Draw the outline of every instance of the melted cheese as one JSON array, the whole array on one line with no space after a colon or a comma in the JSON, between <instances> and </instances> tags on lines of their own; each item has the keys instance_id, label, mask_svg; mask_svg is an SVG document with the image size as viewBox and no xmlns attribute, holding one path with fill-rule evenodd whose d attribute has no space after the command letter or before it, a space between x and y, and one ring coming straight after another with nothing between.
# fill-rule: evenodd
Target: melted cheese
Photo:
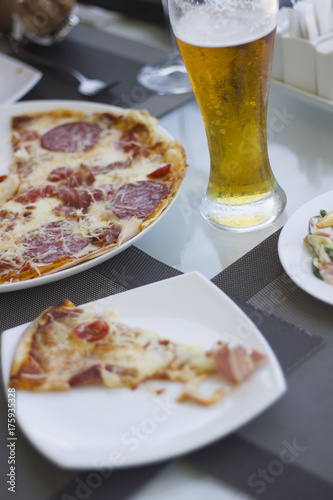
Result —
<instances>
[{"instance_id":1,"label":"melted cheese","mask_svg":"<svg viewBox=\"0 0 333 500\"><path fill-rule=\"evenodd\" d=\"M13 175L8 176L1 182L0 183L0 206L4 203L5 203L8 198L14 196L16 193L18 189L20 182L19 183L19 178L17 175L13 174Z\"/></svg>"}]
</instances>

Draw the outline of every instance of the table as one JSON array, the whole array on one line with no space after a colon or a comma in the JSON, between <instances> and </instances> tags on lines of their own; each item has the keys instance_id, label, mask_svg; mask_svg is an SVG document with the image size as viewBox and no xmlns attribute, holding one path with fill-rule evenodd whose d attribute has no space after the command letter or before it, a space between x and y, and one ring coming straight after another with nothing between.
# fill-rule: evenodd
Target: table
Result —
<instances>
[{"instance_id":1,"label":"table","mask_svg":"<svg viewBox=\"0 0 333 500\"><path fill-rule=\"evenodd\" d=\"M333 106L322 109L318 107L318 102L313 99L313 104L303 102L301 93L293 92L286 86L273 82L270 94L268 120L269 154L272 168L277 179L287 195L287 208L278 221L269 228L244 234L236 234L214 229L203 220L199 212L199 205L202 194L207 186L209 158L202 121L196 102L191 102L161 119L161 124L181 141L185 148L190 166L175 208L160 224L139 243L138 247L162 261L184 272L198 270L210 279L282 226L297 209L309 200L331 189L333 182L331 131L333 115ZM156 241L160 241L161 245L156 245ZM180 219L176 210L182 215Z\"/></svg>"},{"instance_id":2,"label":"table","mask_svg":"<svg viewBox=\"0 0 333 500\"><path fill-rule=\"evenodd\" d=\"M272 166L277 179L287 194L288 202L285 212L276 224L263 230L240 234L219 231L206 224L199 212L200 198L206 186L208 178L208 154L202 121L195 101L191 98L181 106L163 115L160 121L162 126L183 143L190 166L179 196L173 206L160 222L145 235L136 246L147 254L181 272L197 270L210 279L227 269L279 229L295 211L299 207L312 198L331 189L333 182L333 142L331 138L333 106L324 107L300 94L273 82L271 90L268 119L269 151ZM133 500L165 500L171 497L177 500L193 499L198 500L206 496L213 500L248 500L264 497L252 490L254 495L217 480L214 476L185 460L177 460L160 470L156 468L153 475L138 479L136 491L126 498ZM268 418L260 418L242 431L240 435L250 440L257 440L268 452L281 450L281 439L291 443L295 437L302 446L311 451L314 444L325 446L325 442L317 443L314 435L298 435L295 423L298 417L290 397L277 408L270 409ZM60 471L47 479L47 463L36 453L32 453L33 461L25 471L21 471L22 480L40 470L40 482L34 497L43 500L49 498L74 498L68 494L55 495L56 490L66 491L66 483L74 477L71 472ZM332 480L331 465L332 451L328 455L328 460L317 461L313 453L299 453L298 462L305 471L312 471L323 480ZM96 36L80 27L73 35L72 39L95 47L99 46L108 35L104 33ZM302 377L306 376L309 365L303 364L288 377L288 383L295 392L302 384ZM314 333L322 333L326 342L330 342L328 325L327 332L320 323L317 330L312 324ZM290 410L290 430L279 428L279 417L283 423ZM326 437L333 430L331 422L328 418L323 424ZM85 492L86 498L100 498L98 490L89 493ZM323 397L327 396L327 382L319 385L323 392ZM291 283L280 283L287 295ZM300 422L300 430L311 429L311 425ZM304 328L309 324L297 317L297 323ZM273 481L265 483L267 489L273 491L274 485ZM309 394L313 397L317 387L309 387ZM278 310L283 316L285 304L281 303ZM269 425L273 423L276 434L271 435ZM256 293L251 302L260 301ZM289 312L292 318L295 311L291 307ZM121 476L126 481L126 473L121 471ZM299 405L306 405L302 398ZM83 41L85 34L91 35ZM311 414L315 419L315 409ZM301 413L303 421L307 417ZM150 103L158 98L152 97ZM304 298L300 293L300 302ZM85 495L82 489L81 498ZM326 362L320 358L319 362Z\"/></svg>"},{"instance_id":3,"label":"table","mask_svg":"<svg viewBox=\"0 0 333 500\"><path fill-rule=\"evenodd\" d=\"M272 227L250 233L238 234L218 231L207 224L202 218L199 212L200 197L207 184L209 160L201 117L196 102L192 101L161 119L161 124L184 144L190 167L175 207L137 246L154 257L184 272L198 270L210 279L244 255L283 225L296 210L309 200L331 189L333 185L333 147L331 137L333 121L333 106L323 110L314 99L313 103L305 102L300 93L294 92L280 84L273 82L270 95L268 119L269 141L269 153L272 167L278 181L287 194L287 207L281 218ZM250 499L249 495L221 485L209 475L205 475L181 462L177 465L173 464L165 470L152 482L136 494L130 500L165 500L171 497L181 500L191 497L198 500L206 496L214 500L245 500Z\"/></svg>"}]
</instances>

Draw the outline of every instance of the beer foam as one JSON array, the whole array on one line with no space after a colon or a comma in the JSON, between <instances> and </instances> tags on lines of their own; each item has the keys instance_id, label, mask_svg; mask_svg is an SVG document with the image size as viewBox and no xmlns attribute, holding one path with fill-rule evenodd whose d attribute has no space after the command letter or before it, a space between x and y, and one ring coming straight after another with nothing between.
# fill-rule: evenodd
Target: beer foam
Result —
<instances>
[{"instance_id":1,"label":"beer foam","mask_svg":"<svg viewBox=\"0 0 333 500\"><path fill-rule=\"evenodd\" d=\"M242 7L234 7L230 9L223 4L222 6L214 0L209 1L205 4L188 6L182 16L177 20L171 13L171 19L174 32L177 38L188 44L205 47L222 47L233 46L251 42L263 37L271 32L276 27L277 19L277 9L271 9L267 11L261 7L256 8L248 4Z\"/></svg>"}]
</instances>

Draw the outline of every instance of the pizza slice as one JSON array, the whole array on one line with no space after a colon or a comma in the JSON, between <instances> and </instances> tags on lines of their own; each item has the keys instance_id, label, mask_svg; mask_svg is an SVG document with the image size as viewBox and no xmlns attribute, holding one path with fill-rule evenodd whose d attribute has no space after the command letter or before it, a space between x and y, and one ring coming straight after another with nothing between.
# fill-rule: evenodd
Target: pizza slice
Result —
<instances>
[{"instance_id":1,"label":"pizza slice","mask_svg":"<svg viewBox=\"0 0 333 500\"><path fill-rule=\"evenodd\" d=\"M222 386L211 395L207 396L200 393L199 385L211 375L218 374L231 385L242 384L266 357L255 349L248 353L242 346L231 347L228 343L218 342L208 351L199 345L178 343L161 337L156 332L146 329L135 328L124 324L114 311L97 312L94 308L84 308L76 307L67 299L58 305L49 308L27 327L16 348L10 374L10 387L32 391L63 391L89 385L100 385L111 388L120 387L136 388L145 381L157 379L183 382L183 389L177 401L191 401L206 405L214 404L227 394L226 388Z\"/></svg>"}]
</instances>

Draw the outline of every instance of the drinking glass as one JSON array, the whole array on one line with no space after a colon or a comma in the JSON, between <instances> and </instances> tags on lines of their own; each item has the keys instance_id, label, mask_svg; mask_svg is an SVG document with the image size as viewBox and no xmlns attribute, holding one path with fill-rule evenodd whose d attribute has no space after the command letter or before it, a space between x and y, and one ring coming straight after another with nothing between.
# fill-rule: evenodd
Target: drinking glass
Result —
<instances>
[{"instance_id":1,"label":"drinking glass","mask_svg":"<svg viewBox=\"0 0 333 500\"><path fill-rule=\"evenodd\" d=\"M286 196L276 180L270 165L267 146L267 111L278 8L278 0L169 0L169 11L172 25L204 121L210 157L210 175L207 189L201 204L201 213L208 222L218 228L233 231L248 231L266 226L275 222L285 208Z\"/></svg>"},{"instance_id":2,"label":"drinking glass","mask_svg":"<svg viewBox=\"0 0 333 500\"><path fill-rule=\"evenodd\" d=\"M138 82L144 87L161 95L170 94L180 94L193 91L192 90L191 84L174 36L170 26L170 21L168 11L168 5L167 0L162 0L164 15L166 24L170 38L171 50L167 57L164 61L155 64L147 65L142 68L137 76Z\"/></svg>"}]
</instances>

